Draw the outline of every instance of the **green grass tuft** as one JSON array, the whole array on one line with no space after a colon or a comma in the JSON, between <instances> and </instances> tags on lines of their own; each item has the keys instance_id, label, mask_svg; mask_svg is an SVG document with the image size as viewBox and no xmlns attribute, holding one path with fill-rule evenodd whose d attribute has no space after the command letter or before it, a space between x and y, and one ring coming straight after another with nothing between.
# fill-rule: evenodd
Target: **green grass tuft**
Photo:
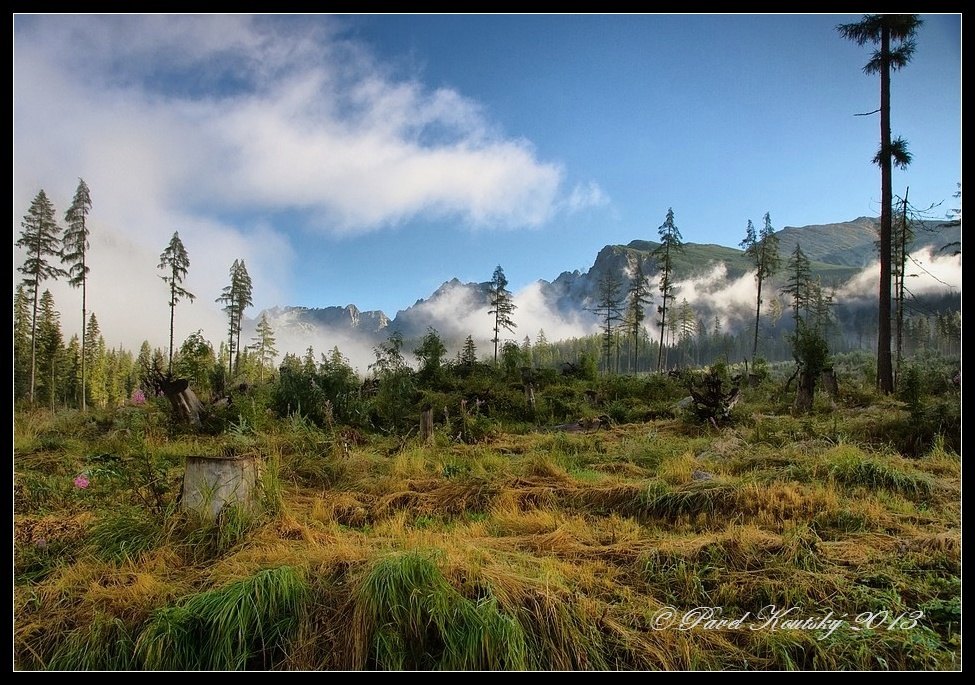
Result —
<instances>
[{"instance_id":1,"label":"green grass tuft","mask_svg":"<svg viewBox=\"0 0 975 685\"><path fill-rule=\"evenodd\" d=\"M138 664L135 655L135 643L131 632L121 619L102 615L98 615L91 624L75 629L57 649L47 665L48 670L71 671L121 671L138 669Z\"/></svg>"},{"instance_id":2,"label":"green grass tuft","mask_svg":"<svg viewBox=\"0 0 975 685\"><path fill-rule=\"evenodd\" d=\"M186 597L176 605L158 610L136 641L136 652L147 670L243 670L249 668L267 669L274 667L274 662L285 658L289 643L299 628L306 610L310 594L304 576L293 567L284 566L261 571L251 577L214 590Z\"/></svg>"},{"instance_id":3,"label":"green grass tuft","mask_svg":"<svg viewBox=\"0 0 975 685\"><path fill-rule=\"evenodd\" d=\"M431 556L416 552L392 554L381 559L367 572L356 591L355 600L356 629L369 647L368 655L360 649L357 667L369 666L382 669L510 670L529 668L525 633L517 620L499 610L497 600L489 594L476 600L465 597L447 581Z\"/></svg>"}]
</instances>

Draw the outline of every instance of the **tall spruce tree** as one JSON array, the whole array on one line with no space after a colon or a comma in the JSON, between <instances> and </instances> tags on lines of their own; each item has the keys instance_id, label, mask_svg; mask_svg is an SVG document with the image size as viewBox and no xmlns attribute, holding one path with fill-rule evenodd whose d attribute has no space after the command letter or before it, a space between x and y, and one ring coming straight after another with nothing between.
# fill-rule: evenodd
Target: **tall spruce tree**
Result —
<instances>
[{"instance_id":1,"label":"tall spruce tree","mask_svg":"<svg viewBox=\"0 0 975 685\"><path fill-rule=\"evenodd\" d=\"M906 167L911 161L906 142L901 137L891 140L890 108L890 92L891 72L904 67L910 62L916 47L914 38L923 21L915 14L878 14L864 16L860 22L838 25L837 29L843 37L853 41L862 46L869 43L879 46L862 70L867 74L880 73L880 147L873 160L881 169L880 275L879 292L877 375L877 387L880 392L889 394L894 391L891 352L891 278L893 209L892 166Z\"/></svg>"},{"instance_id":2,"label":"tall spruce tree","mask_svg":"<svg viewBox=\"0 0 975 685\"><path fill-rule=\"evenodd\" d=\"M893 223L892 250L892 274L894 281L895 322L896 352L894 362L894 380L896 388L901 369L903 350L903 334L905 295L907 291L905 280L909 254L908 249L914 238L914 232L908 216L908 202L909 186L900 202L901 208L897 221Z\"/></svg>"},{"instance_id":3,"label":"tall spruce tree","mask_svg":"<svg viewBox=\"0 0 975 685\"><path fill-rule=\"evenodd\" d=\"M139 352L136 361L138 377L138 386L148 398L153 387L151 380L152 372L152 348L146 339L141 344Z\"/></svg>"},{"instance_id":4,"label":"tall spruce tree","mask_svg":"<svg viewBox=\"0 0 975 685\"><path fill-rule=\"evenodd\" d=\"M801 250L798 242L787 264L787 282L781 291L789 296L792 302L793 316L796 330L803 323L802 310L808 311L810 303L811 266L809 260Z\"/></svg>"},{"instance_id":5,"label":"tall spruce tree","mask_svg":"<svg viewBox=\"0 0 975 685\"><path fill-rule=\"evenodd\" d=\"M243 259L242 258L236 275L237 283L236 287L238 294L238 314L236 347L238 358L235 362L235 370L239 362L239 357L241 353L240 337L242 329L242 321L244 312L248 307L253 306L252 297L252 280L248 273Z\"/></svg>"},{"instance_id":6,"label":"tall spruce tree","mask_svg":"<svg viewBox=\"0 0 975 685\"><path fill-rule=\"evenodd\" d=\"M38 344L38 363L43 373L44 379L41 385L43 392L43 398L47 401L52 412L54 411L58 385L58 372L63 356L63 338L60 323L60 315L55 306L53 296L49 290L45 290L40 300L39 319L37 328Z\"/></svg>"},{"instance_id":7,"label":"tall spruce tree","mask_svg":"<svg viewBox=\"0 0 975 685\"><path fill-rule=\"evenodd\" d=\"M511 293L507 289L508 282L500 265L494 271L489 287L490 301L491 308L488 313L494 316L493 337L491 341L494 343L494 363L497 367L500 335L502 329L514 332L516 325L512 317L516 307Z\"/></svg>"},{"instance_id":8,"label":"tall spruce tree","mask_svg":"<svg viewBox=\"0 0 975 685\"><path fill-rule=\"evenodd\" d=\"M63 394L65 405L81 407L80 390L81 357L80 346L80 340L78 334L73 334L65 348L65 374L63 388Z\"/></svg>"},{"instance_id":9,"label":"tall spruce tree","mask_svg":"<svg viewBox=\"0 0 975 685\"><path fill-rule=\"evenodd\" d=\"M88 397L92 404L99 408L104 407L108 401L107 384L108 380L106 358L106 348L95 313L91 312L86 330L86 336L90 343L86 351L86 365L89 372L89 382L87 387Z\"/></svg>"},{"instance_id":10,"label":"tall spruce tree","mask_svg":"<svg viewBox=\"0 0 975 685\"><path fill-rule=\"evenodd\" d=\"M661 316L659 323L660 329L660 344L658 352L657 373L661 371L664 360L664 336L667 326L668 299L672 298L674 289L673 276L673 260L677 253L683 252L683 244L682 237L674 222L674 214L672 208L669 208L664 222L659 228L660 244L652 253L656 258L660 267L660 290L662 297L662 305L657 309Z\"/></svg>"},{"instance_id":11,"label":"tall spruce tree","mask_svg":"<svg viewBox=\"0 0 975 685\"><path fill-rule=\"evenodd\" d=\"M187 252L179 236L177 230L173 235L167 247L160 255L159 269L165 269L167 273L160 278L168 284L170 292L169 305L171 310L169 344L169 354L167 372L172 373L174 346L174 313L176 305L181 299L185 298L192 302L196 296L182 286L187 274L190 263Z\"/></svg>"},{"instance_id":12,"label":"tall spruce tree","mask_svg":"<svg viewBox=\"0 0 975 685\"><path fill-rule=\"evenodd\" d=\"M614 335L621 320L621 288L619 279L614 273L608 271L599 279L598 288L599 301L593 310L601 320L602 334L602 356L604 360L604 373L612 373L612 355L614 348L615 339Z\"/></svg>"},{"instance_id":13,"label":"tall spruce tree","mask_svg":"<svg viewBox=\"0 0 975 685\"><path fill-rule=\"evenodd\" d=\"M29 388L30 372L31 328L31 303L22 282L16 287L14 302L13 338L14 364L14 400L20 400L26 396Z\"/></svg>"},{"instance_id":14,"label":"tall spruce tree","mask_svg":"<svg viewBox=\"0 0 975 685\"><path fill-rule=\"evenodd\" d=\"M87 216L91 209L92 203L89 189L84 180L79 178L79 183L71 205L65 215L66 228L64 234L62 260L68 267L69 283L72 287L80 287L82 296L81 355L80 383L81 387L81 410L86 411L86 380L85 351L86 345L85 324L87 317L87 280L90 269L87 264L87 253L89 246L89 231L87 223Z\"/></svg>"},{"instance_id":15,"label":"tall spruce tree","mask_svg":"<svg viewBox=\"0 0 975 685\"><path fill-rule=\"evenodd\" d=\"M468 335L465 341L462 349L460 353L460 363L467 367L473 367L477 362L476 346L473 339L472 335Z\"/></svg>"},{"instance_id":16,"label":"tall spruce tree","mask_svg":"<svg viewBox=\"0 0 975 685\"><path fill-rule=\"evenodd\" d=\"M256 334L252 341L251 347L256 353L260 369L260 379L263 383L265 369L268 365L272 365L278 353L275 347L276 341L274 337L273 330L267 319L266 313L262 313L261 318L256 328Z\"/></svg>"},{"instance_id":17,"label":"tall spruce tree","mask_svg":"<svg viewBox=\"0 0 975 685\"><path fill-rule=\"evenodd\" d=\"M763 216L764 223L763 228L757 233L750 219L747 224L746 235L740 245L756 269L757 297L752 359L756 358L758 345L763 283L777 272L780 266L779 249L779 241L772 227L769 212Z\"/></svg>"},{"instance_id":18,"label":"tall spruce tree","mask_svg":"<svg viewBox=\"0 0 975 685\"><path fill-rule=\"evenodd\" d=\"M242 325L243 312L247 307L252 306L252 282L242 259L235 259L230 270L230 281L216 301L224 304L223 311L228 315L228 349L229 355L228 370L231 375L238 368L240 353L239 343Z\"/></svg>"},{"instance_id":19,"label":"tall spruce tree","mask_svg":"<svg viewBox=\"0 0 975 685\"><path fill-rule=\"evenodd\" d=\"M22 280L25 290L32 302L30 341L30 375L28 395L29 402L33 405L36 382L37 334L37 324L41 283L46 280L67 276L67 272L51 263L50 258L60 259L62 249L61 232L55 217L55 209L43 190L40 190L32 202L27 214L23 217L21 234L15 245L26 250L26 257L22 266L17 270L25 276Z\"/></svg>"},{"instance_id":20,"label":"tall spruce tree","mask_svg":"<svg viewBox=\"0 0 975 685\"><path fill-rule=\"evenodd\" d=\"M697 330L697 320L694 310L685 297L683 298L678 309L676 322L678 331L678 344L681 349L682 357L693 344L694 336ZM686 359L681 362L686 364Z\"/></svg>"},{"instance_id":21,"label":"tall spruce tree","mask_svg":"<svg viewBox=\"0 0 975 685\"><path fill-rule=\"evenodd\" d=\"M815 281L810 280L809 291L809 309L812 321L811 325L814 331L828 343L830 329L835 318L832 310L835 306L834 292L827 292L820 275Z\"/></svg>"},{"instance_id":22,"label":"tall spruce tree","mask_svg":"<svg viewBox=\"0 0 975 685\"><path fill-rule=\"evenodd\" d=\"M639 361L639 345L640 335L646 315L646 309L652 301L651 291L643 267L643 261L642 257L637 257L636 264L627 293L627 299L626 322L628 331L632 341L632 362L631 367L634 372L638 371Z\"/></svg>"}]
</instances>

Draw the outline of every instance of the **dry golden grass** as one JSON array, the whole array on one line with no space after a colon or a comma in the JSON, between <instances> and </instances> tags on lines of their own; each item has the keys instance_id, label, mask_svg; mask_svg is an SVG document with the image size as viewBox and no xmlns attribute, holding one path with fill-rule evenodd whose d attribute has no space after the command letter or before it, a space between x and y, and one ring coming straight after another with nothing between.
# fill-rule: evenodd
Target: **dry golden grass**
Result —
<instances>
[{"instance_id":1,"label":"dry golden grass","mask_svg":"<svg viewBox=\"0 0 975 685\"><path fill-rule=\"evenodd\" d=\"M110 646L167 629L184 659L203 658L192 643L179 644L179 630L192 628L224 650L225 663L277 669L392 668L685 669L876 668L879 659L904 668L952 668L961 646L956 625L936 615L916 633L889 633L871 639L843 632L845 642L758 631L653 630L654 613L671 604L679 612L698 606L724 606L730 616L772 604L848 612L922 606L950 607L960 575L959 459L937 448L916 461L854 445L834 445L812 438L780 448L749 442L751 433L727 429L689 435L687 427L671 420L583 434L502 435L486 445L393 445L388 454L368 443L338 454L288 441L284 435L260 436L281 463L281 473L307 474L282 483L281 505L249 527L241 540L200 559L186 551L181 527L164 524L159 542L136 556L106 561L92 552L85 538L93 521L112 522L111 508L65 518L17 515L17 551L37 575L19 578L15 587L15 653L20 668L45 668L96 655L84 664L115 668L162 663L163 655L143 649L128 662ZM276 616L283 606L297 607L294 621L274 631L241 608L255 592L273 592L281 600L262 609ZM36 539L61 540L73 553L53 559L38 555ZM231 643L211 631L235 624L246 638ZM712 480L694 481L695 469L713 473Z\"/></svg>"}]
</instances>

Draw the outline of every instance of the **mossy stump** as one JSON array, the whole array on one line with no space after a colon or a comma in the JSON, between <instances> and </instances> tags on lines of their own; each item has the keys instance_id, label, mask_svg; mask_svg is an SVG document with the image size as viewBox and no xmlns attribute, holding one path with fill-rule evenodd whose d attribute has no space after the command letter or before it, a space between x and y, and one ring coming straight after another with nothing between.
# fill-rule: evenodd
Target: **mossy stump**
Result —
<instances>
[{"instance_id":1,"label":"mossy stump","mask_svg":"<svg viewBox=\"0 0 975 685\"><path fill-rule=\"evenodd\" d=\"M187 456L182 492L182 510L192 511L214 521L225 506L232 505L254 513L259 508L259 480L262 460L259 456Z\"/></svg>"}]
</instances>

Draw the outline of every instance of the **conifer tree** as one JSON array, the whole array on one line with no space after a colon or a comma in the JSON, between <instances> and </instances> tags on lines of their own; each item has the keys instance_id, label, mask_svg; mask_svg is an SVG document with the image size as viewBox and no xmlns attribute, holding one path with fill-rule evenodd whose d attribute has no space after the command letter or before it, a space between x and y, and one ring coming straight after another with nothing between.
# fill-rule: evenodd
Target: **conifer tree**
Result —
<instances>
[{"instance_id":1,"label":"conifer tree","mask_svg":"<svg viewBox=\"0 0 975 685\"><path fill-rule=\"evenodd\" d=\"M87 264L87 253L89 246L89 231L87 223L87 216L91 209L92 203L89 189L83 179L79 179L79 183L71 205L65 215L66 228L64 234L62 260L68 267L69 283L72 287L80 287L82 296L81 359L80 379L81 389L81 409L86 411L86 378L85 355L86 344L85 325L87 317L87 281L90 270Z\"/></svg>"},{"instance_id":2,"label":"conifer tree","mask_svg":"<svg viewBox=\"0 0 975 685\"><path fill-rule=\"evenodd\" d=\"M60 313L56 310L53 297L49 290L45 290L40 301L39 319L37 328L38 344L38 364L44 376L42 386L44 399L48 401L50 409L54 412L59 378L58 374L63 356L63 340L60 322Z\"/></svg>"},{"instance_id":3,"label":"conifer tree","mask_svg":"<svg viewBox=\"0 0 975 685\"><path fill-rule=\"evenodd\" d=\"M490 301L491 308L488 313L494 316L493 336L492 341L494 345L494 363L497 367L500 336L500 331L504 329L513 332L516 325L513 320L512 316L516 306L513 301L512 294L507 289L508 282L500 265L495 268L489 287Z\"/></svg>"},{"instance_id":4,"label":"conifer tree","mask_svg":"<svg viewBox=\"0 0 975 685\"><path fill-rule=\"evenodd\" d=\"M252 305L252 283L243 260L235 259L230 270L230 281L216 301L224 304L223 311L228 315L228 371L232 375L239 362L240 351L239 347L243 313L246 308Z\"/></svg>"},{"instance_id":5,"label":"conifer tree","mask_svg":"<svg viewBox=\"0 0 975 685\"><path fill-rule=\"evenodd\" d=\"M465 366L471 367L475 365L477 361L476 348L472 335L468 335L466 339L460 354L460 363Z\"/></svg>"},{"instance_id":6,"label":"conifer tree","mask_svg":"<svg viewBox=\"0 0 975 685\"><path fill-rule=\"evenodd\" d=\"M672 208L669 208L663 224L659 227L658 232L661 240L660 244L653 252L660 266L660 290L663 300L662 305L658 308L661 318L658 323L660 327L660 344L658 352L657 373L661 371L664 360L664 336L667 325L667 308L668 299L672 298L674 288L673 277L673 261L677 253L683 252L683 244L682 237L674 222L674 214Z\"/></svg>"},{"instance_id":7,"label":"conifer tree","mask_svg":"<svg viewBox=\"0 0 975 685\"><path fill-rule=\"evenodd\" d=\"M29 389L30 375L31 329L31 304L22 282L16 287L14 304L13 341L14 361L14 393L15 401L25 397Z\"/></svg>"},{"instance_id":8,"label":"conifer tree","mask_svg":"<svg viewBox=\"0 0 975 685\"><path fill-rule=\"evenodd\" d=\"M643 267L643 260L638 257L632 279L627 292L627 303L626 322L628 331L632 341L632 368L634 372L638 371L639 359L639 348L640 334L646 314L646 307L652 302L651 291Z\"/></svg>"},{"instance_id":9,"label":"conifer tree","mask_svg":"<svg viewBox=\"0 0 975 685\"><path fill-rule=\"evenodd\" d=\"M612 354L614 347L614 336L621 319L620 292L620 283L616 275L608 271L600 279L598 283L599 302L593 310L601 320L602 336L602 356L604 360L604 373L612 373Z\"/></svg>"},{"instance_id":10,"label":"conifer tree","mask_svg":"<svg viewBox=\"0 0 975 685\"><path fill-rule=\"evenodd\" d=\"M107 385L106 348L95 314L91 312L86 331L86 336L89 341L89 345L86 351L86 365L89 375L89 381L87 386L88 398L94 406L100 408L105 406L108 401Z\"/></svg>"},{"instance_id":11,"label":"conifer tree","mask_svg":"<svg viewBox=\"0 0 975 685\"><path fill-rule=\"evenodd\" d=\"M64 351L64 364L65 368L62 392L65 404L81 407L80 389L81 357L79 335L73 334L70 339Z\"/></svg>"},{"instance_id":12,"label":"conifer tree","mask_svg":"<svg viewBox=\"0 0 975 685\"><path fill-rule=\"evenodd\" d=\"M252 341L250 348L255 351L260 368L260 378L263 382L265 368L269 365L273 365L274 360L278 353L275 347L276 341L274 337L273 330L267 319L266 313L263 313L256 329L256 334Z\"/></svg>"},{"instance_id":13,"label":"conifer tree","mask_svg":"<svg viewBox=\"0 0 975 685\"><path fill-rule=\"evenodd\" d=\"M37 339L37 325L41 282L68 275L66 271L50 263L51 258L60 258L62 249L61 230L56 221L54 208L44 191L40 190L32 202L27 214L23 217L21 234L15 246L25 249L27 255L23 265L17 270L24 275L22 283L29 298L32 302L30 340L30 375L28 395L29 402L33 404L36 384Z\"/></svg>"},{"instance_id":14,"label":"conifer tree","mask_svg":"<svg viewBox=\"0 0 975 685\"><path fill-rule=\"evenodd\" d=\"M782 288L782 292L790 296L792 303L794 324L797 329L803 320L802 311L808 311L810 300L811 267L808 259L802 251L798 242L788 262L787 271L787 284Z\"/></svg>"},{"instance_id":15,"label":"conifer tree","mask_svg":"<svg viewBox=\"0 0 975 685\"><path fill-rule=\"evenodd\" d=\"M769 212L764 215L764 226L757 235L751 220L747 222L746 235L740 244L756 269L757 293L757 298L752 355L753 361L757 354L763 283L777 272L780 264L778 239L772 227Z\"/></svg>"},{"instance_id":16,"label":"conifer tree","mask_svg":"<svg viewBox=\"0 0 975 685\"><path fill-rule=\"evenodd\" d=\"M880 269L878 330L877 387L879 391L890 394L894 390L891 351L891 284L893 213L892 169L894 165L905 168L912 159L903 138L891 139L890 106L891 72L902 68L909 63L916 48L914 38L923 21L915 14L876 14L863 16L860 22L838 25L837 29L843 37L853 41L862 46L870 42L878 47L862 70L868 74L880 73L880 122L881 144L873 161L881 167Z\"/></svg>"},{"instance_id":17,"label":"conifer tree","mask_svg":"<svg viewBox=\"0 0 975 685\"><path fill-rule=\"evenodd\" d=\"M176 304L183 298L193 301L195 296L182 286L187 274L190 263L187 252L177 232L174 233L167 247L160 256L160 262L157 268L166 270L166 274L160 277L169 285L170 294L169 303L171 311L169 345L168 374L172 373L174 349L174 313Z\"/></svg>"}]
</instances>

